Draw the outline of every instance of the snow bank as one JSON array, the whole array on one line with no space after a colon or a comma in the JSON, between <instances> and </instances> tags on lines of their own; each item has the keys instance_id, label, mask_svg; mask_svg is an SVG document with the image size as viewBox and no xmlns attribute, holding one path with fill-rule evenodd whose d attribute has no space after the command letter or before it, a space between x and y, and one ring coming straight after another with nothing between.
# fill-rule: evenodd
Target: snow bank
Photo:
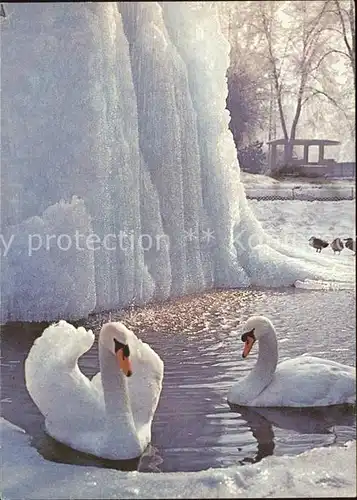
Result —
<instances>
[{"instance_id":1,"label":"snow bank","mask_svg":"<svg viewBox=\"0 0 357 500\"><path fill-rule=\"evenodd\" d=\"M24 431L1 418L2 468L2 496L3 500L34 499L38 500L51 498L64 499L154 498L207 498L288 497L354 497L356 493L356 441L350 442L341 447L318 448L294 457L268 457L256 464L224 469L209 469L205 471L189 473L165 473L161 474L132 472L122 472L115 470L59 464L46 461L29 444L30 438Z\"/></svg>"},{"instance_id":2,"label":"snow bank","mask_svg":"<svg viewBox=\"0 0 357 500\"><path fill-rule=\"evenodd\" d=\"M311 280L307 279L303 281L296 280L294 284L296 288L299 288L313 290L351 290L355 289L355 285L353 283L343 282L327 282L319 280Z\"/></svg>"}]
</instances>

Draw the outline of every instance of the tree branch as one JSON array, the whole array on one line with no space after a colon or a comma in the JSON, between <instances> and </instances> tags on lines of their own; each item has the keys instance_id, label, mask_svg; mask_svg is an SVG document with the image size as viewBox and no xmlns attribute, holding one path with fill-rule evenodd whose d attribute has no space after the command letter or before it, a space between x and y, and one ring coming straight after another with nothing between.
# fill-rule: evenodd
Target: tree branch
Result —
<instances>
[{"instance_id":1,"label":"tree branch","mask_svg":"<svg viewBox=\"0 0 357 500\"><path fill-rule=\"evenodd\" d=\"M346 121L349 122L349 118L344 108L341 107L335 99L326 92L322 90L314 88L309 88L312 92L305 101L305 102L309 99L318 96L322 96L326 98L330 102L338 109L342 112L345 117Z\"/></svg>"},{"instance_id":2,"label":"tree branch","mask_svg":"<svg viewBox=\"0 0 357 500\"><path fill-rule=\"evenodd\" d=\"M335 0L335 4L337 9L338 15L339 16L343 34L344 41L348 50L348 51L351 56L351 60L352 58L352 50L347 37L347 33L344 19L341 8L339 2L339 0Z\"/></svg>"},{"instance_id":3,"label":"tree branch","mask_svg":"<svg viewBox=\"0 0 357 500\"><path fill-rule=\"evenodd\" d=\"M311 68L311 72L313 72L317 70L320 66L320 65L327 56L334 53L342 55L350 59L350 57L347 53L337 49L331 49L323 55L321 57L318 62L314 68Z\"/></svg>"}]
</instances>

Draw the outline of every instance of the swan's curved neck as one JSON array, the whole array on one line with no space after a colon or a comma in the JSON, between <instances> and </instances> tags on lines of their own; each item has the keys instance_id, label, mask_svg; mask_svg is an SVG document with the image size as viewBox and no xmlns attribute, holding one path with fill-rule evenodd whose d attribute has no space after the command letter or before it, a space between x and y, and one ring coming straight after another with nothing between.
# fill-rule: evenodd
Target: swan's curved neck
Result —
<instances>
[{"instance_id":1,"label":"swan's curved neck","mask_svg":"<svg viewBox=\"0 0 357 500\"><path fill-rule=\"evenodd\" d=\"M113 418L119 418L124 414L131 413L130 401L127 388L127 383L122 372L119 368L115 355L99 343L99 358L102 384L106 409L107 415Z\"/></svg>"},{"instance_id":2,"label":"swan's curved neck","mask_svg":"<svg viewBox=\"0 0 357 500\"><path fill-rule=\"evenodd\" d=\"M259 352L257 361L249 376L249 381L251 385L251 397L257 397L272 380L277 365L278 357L278 348L276 336L274 328L266 325L266 330L259 340Z\"/></svg>"},{"instance_id":3,"label":"swan's curved neck","mask_svg":"<svg viewBox=\"0 0 357 500\"><path fill-rule=\"evenodd\" d=\"M99 357L101 376L106 413L106 423L108 439L115 448L117 441L122 448L123 438L125 435L125 440L132 448L134 445L140 447L131 408L126 377L119 368L117 360L114 354L102 345L99 340Z\"/></svg>"}]
</instances>

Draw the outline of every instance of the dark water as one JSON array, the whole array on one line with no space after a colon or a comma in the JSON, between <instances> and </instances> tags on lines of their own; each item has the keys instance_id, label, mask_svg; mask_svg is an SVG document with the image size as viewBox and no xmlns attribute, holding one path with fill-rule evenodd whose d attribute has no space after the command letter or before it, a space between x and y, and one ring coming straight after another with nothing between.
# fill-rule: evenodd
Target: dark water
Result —
<instances>
[{"instance_id":1,"label":"dark water","mask_svg":"<svg viewBox=\"0 0 357 500\"><path fill-rule=\"evenodd\" d=\"M227 391L233 382L246 375L256 361L257 349L245 361L241 357L242 346L239 325L252 314L264 314L274 322L278 335L280 360L307 353L355 366L355 291L309 291L292 289L281 291L252 291L241 304L229 299L207 308L203 330L177 333L144 331L140 336L153 347L165 362L165 376L161 397L152 427L152 444L141 459L120 463L98 459L72 450L49 437L44 431L43 418L27 393L24 381L24 361L35 338L40 335L46 324L22 323L2 326L1 347L1 410L4 417L27 431L32 437L32 443L46 459L59 462L102 466L132 470L165 472L172 471L196 471L213 467L221 467L258 461L268 455L294 455L317 446L331 446L356 438L356 418L354 408L334 407L318 409L265 409L255 410L240 407L230 408L226 400ZM96 342L91 351L80 359L79 364L84 373L90 377L98 371L97 347ZM91 328L98 334L102 318L91 319Z\"/></svg>"}]
</instances>

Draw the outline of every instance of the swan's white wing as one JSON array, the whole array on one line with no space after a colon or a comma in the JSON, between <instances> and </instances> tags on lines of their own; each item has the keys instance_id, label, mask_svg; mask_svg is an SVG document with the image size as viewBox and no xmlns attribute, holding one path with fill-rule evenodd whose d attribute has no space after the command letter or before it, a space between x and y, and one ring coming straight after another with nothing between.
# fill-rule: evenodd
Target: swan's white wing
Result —
<instances>
[{"instance_id":1,"label":"swan's white wing","mask_svg":"<svg viewBox=\"0 0 357 500\"><path fill-rule=\"evenodd\" d=\"M252 401L251 406L289 406L293 407L324 406L346 403L352 403L356 401L356 372L355 368L331 361L316 357L308 356L299 356L301 357L287 360L279 364L273 379L269 385L256 399Z\"/></svg>"},{"instance_id":2,"label":"swan's white wing","mask_svg":"<svg viewBox=\"0 0 357 500\"><path fill-rule=\"evenodd\" d=\"M102 416L100 401L96 389L94 391L89 379L79 370L77 359L93 345L94 336L91 330L87 331L82 327L77 328L63 320L45 329L41 337L36 339L25 362L25 376L27 388L32 398L46 419L46 428L53 437L70 444L71 436L75 436L76 432L87 431L98 426L98 421Z\"/></svg>"},{"instance_id":3,"label":"swan's white wing","mask_svg":"<svg viewBox=\"0 0 357 500\"><path fill-rule=\"evenodd\" d=\"M164 364L159 356L148 344L143 342L134 335L135 338L130 346L133 370L133 374L128 380L129 391L133 415L137 429L146 425L150 426L157 407L162 387L164 368Z\"/></svg>"}]
</instances>

